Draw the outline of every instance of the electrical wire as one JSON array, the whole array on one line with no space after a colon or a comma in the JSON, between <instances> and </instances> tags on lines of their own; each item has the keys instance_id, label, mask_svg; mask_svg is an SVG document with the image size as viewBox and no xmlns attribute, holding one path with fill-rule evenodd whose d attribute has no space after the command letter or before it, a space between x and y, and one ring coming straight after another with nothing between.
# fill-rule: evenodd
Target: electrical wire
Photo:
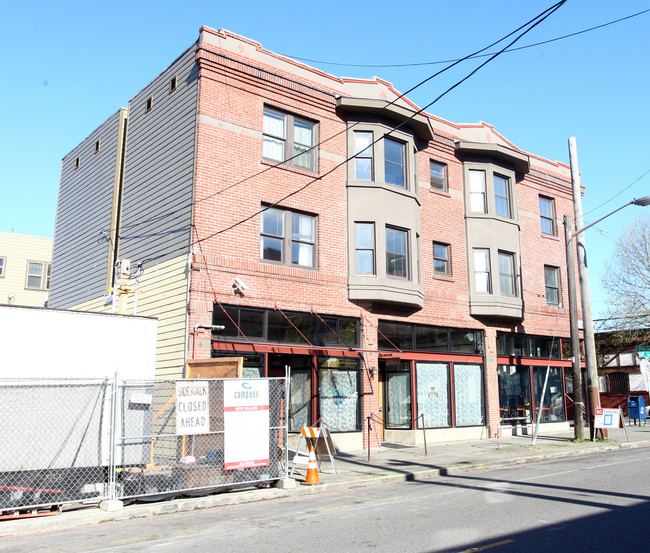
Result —
<instances>
[{"instance_id":1,"label":"electrical wire","mask_svg":"<svg viewBox=\"0 0 650 553\"><path fill-rule=\"evenodd\" d=\"M355 64L325 61L280 54L286 57L305 62L312 63L345 67L372 68L391 68L414 67L434 65L454 62L459 60L445 60L425 62L396 64ZM650 8L631 15L602 24L579 31L558 37L527 45L507 50L503 53L510 53L547 44L576 36L596 30L628 20L650 12ZM487 53L485 54L479 54L472 56L476 58L488 56L492 54Z\"/></svg>"},{"instance_id":2,"label":"electrical wire","mask_svg":"<svg viewBox=\"0 0 650 553\"><path fill-rule=\"evenodd\" d=\"M470 78L477 72L504 52L534 28L543 22L565 4L567 0L561 0L516 29L494 42L478 51L481 52L509 38L520 31L523 31L498 52L492 54L490 58L471 71L468 75L448 88L431 102L416 112L386 133L374 140L372 145L405 125L415 117L423 112L461 84ZM229 226L202 238L195 240L190 246L197 244L229 231L238 226L245 223L293 196L303 191L313 184L319 181L356 157L351 155L328 171L309 181L304 185L287 194L278 200L266 206ZM424 80L401 95L402 97L441 73L451 68L450 66ZM186 250L184 247L145 260L148 262L163 258L177 251ZM264 172L269 169L284 164L287 160L281 162L232 185L228 188L245 181ZM476 52L454 63L455 65L470 58ZM220 191L195 202L203 201L222 192ZM347 132L348 128L338 133Z\"/></svg>"},{"instance_id":3,"label":"electrical wire","mask_svg":"<svg viewBox=\"0 0 650 553\"><path fill-rule=\"evenodd\" d=\"M643 173L643 174L630 184L626 187L621 190L616 194L601 204L585 213L584 215L589 214L601 208L611 202L642 179L650 173L650 169L649 169Z\"/></svg>"},{"instance_id":4,"label":"electrical wire","mask_svg":"<svg viewBox=\"0 0 650 553\"><path fill-rule=\"evenodd\" d=\"M195 200L179 209L144 220L121 226L122 230L161 220L179 213L201 202L212 198L271 170L279 167L299 157L315 150L322 145L354 128L359 122L352 125L319 142L308 149L300 152L291 157L270 165L259 171L227 186L205 197ZM451 61L450 65L429 76L399 95L393 100L369 114L368 117L373 117L379 115L395 103L423 85L463 62L476 57L487 49L491 48L532 24L541 17L546 17L566 1L565 0L552 6L513 31L488 45L457 60ZM416 113L416 115L422 112L425 108Z\"/></svg>"},{"instance_id":5,"label":"electrical wire","mask_svg":"<svg viewBox=\"0 0 650 553\"><path fill-rule=\"evenodd\" d=\"M371 145L375 143L399 129L438 101L461 84L470 78L481 69L500 55L510 46L516 42L560 8L567 0L562 0L532 20L540 19L534 23L500 51L496 53L477 67L462 79L451 86L431 102L416 112L386 133L373 141ZM223 229L215 232L193 243L196 243L204 241L226 232L250 220L264 212L278 205L289 198L303 191L314 183L319 181L330 174L356 157L356 154L348 157L343 161L337 164L331 169L323 174L315 178L271 204L264 207L250 215ZM519 28L518 30L525 27L531 22ZM506 36L510 36L514 33L512 33Z\"/></svg>"}]
</instances>

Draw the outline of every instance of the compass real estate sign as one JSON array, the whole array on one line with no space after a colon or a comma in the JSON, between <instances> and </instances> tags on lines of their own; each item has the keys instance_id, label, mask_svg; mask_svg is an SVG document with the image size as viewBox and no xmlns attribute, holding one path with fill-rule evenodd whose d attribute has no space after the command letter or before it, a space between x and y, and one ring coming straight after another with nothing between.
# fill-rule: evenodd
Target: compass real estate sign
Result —
<instances>
[{"instance_id":1,"label":"compass real estate sign","mask_svg":"<svg viewBox=\"0 0 650 553\"><path fill-rule=\"evenodd\" d=\"M269 462L269 385L267 380L246 380L235 379L224 381L224 470L232 470L268 466Z\"/></svg>"}]
</instances>

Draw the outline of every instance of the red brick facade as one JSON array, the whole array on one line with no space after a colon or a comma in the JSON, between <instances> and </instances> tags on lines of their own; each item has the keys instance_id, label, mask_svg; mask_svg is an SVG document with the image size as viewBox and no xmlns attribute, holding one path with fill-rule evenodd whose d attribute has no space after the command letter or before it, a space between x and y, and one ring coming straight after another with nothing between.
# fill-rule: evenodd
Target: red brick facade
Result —
<instances>
[{"instance_id":1,"label":"red brick facade","mask_svg":"<svg viewBox=\"0 0 650 553\"><path fill-rule=\"evenodd\" d=\"M377 331L379 320L395 320L417 324L480 330L485 334L485 354L457 357L485 364L485 423L491 436L497 435L500 415L497 365L511 360L497 359L497 331L565 338L569 335L568 307L550 307L546 300L544 265L560 267L562 306L568 306L563 231L560 224L555 237L541 233L539 195L554 199L556 225L564 214L573 211L568 167L530 155L530 171L517 177L516 187L520 248L520 292L524 307L524 319L477 318L470 313L470 269L466 225L464 162L456 147L455 140L498 144L522 154L488 125L460 126L429 116L435 137L417 150L417 196L420 203L419 263L424 302L422 309L348 299L349 256L347 170L344 161L348 155L347 117L336 106L337 95L352 96L360 90L376 99L395 99L396 93L386 82L343 81L267 52L255 44L228 34L205 29L197 54L199 89L195 168L193 259L190 288L188 358L209 358L214 347L207 329L192 330L198 325L210 325L213 311L222 304L360 318L362 340L354 355L361 357L361 423L364 447L381 444L385 386L380 369ZM316 264L313 268L275 264L260 260L260 210L263 204L274 204L284 197L279 206L317 216ZM271 107L317 123L318 157L317 172L275 165L262 157L263 108ZM434 275L432 244L435 240L451 245L451 277ZM435 190L429 184L429 160L436 160L447 165L448 192ZM269 343L253 346L243 339L229 346L242 351L279 352L282 348ZM453 353L443 355L401 352L400 359L442 361L455 360ZM232 289L236 276L246 282L247 290L241 295ZM294 354L317 355L311 347L293 347ZM554 365L569 368L569 362L557 360ZM545 365L547 361L533 360L530 365Z\"/></svg>"}]
</instances>

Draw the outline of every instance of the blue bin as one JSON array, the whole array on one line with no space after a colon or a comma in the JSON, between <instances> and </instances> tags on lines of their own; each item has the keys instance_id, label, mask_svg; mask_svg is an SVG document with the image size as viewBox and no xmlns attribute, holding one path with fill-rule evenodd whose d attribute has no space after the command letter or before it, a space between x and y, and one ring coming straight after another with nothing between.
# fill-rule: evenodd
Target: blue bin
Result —
<instances>
[{"instance_id":1,"label":"blue bin","mask_svg":"<svg viewBox=\"0 0 650 553\"><path fill-rule=\"evenodd\" d=\"M646 419L646 415L645 402L644 397L640 396L629 396L627 401L628 409L628 417L630 421L634 420L635 427L638 421L640 426L642 420L645 426L647 424Z\"/></svg>"}]
</instances>

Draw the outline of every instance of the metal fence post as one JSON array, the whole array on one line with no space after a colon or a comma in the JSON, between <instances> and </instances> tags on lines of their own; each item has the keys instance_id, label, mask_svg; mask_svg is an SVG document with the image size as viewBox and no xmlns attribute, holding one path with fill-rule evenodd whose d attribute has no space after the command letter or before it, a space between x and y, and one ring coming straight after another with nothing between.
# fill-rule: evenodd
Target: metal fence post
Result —
<instances>
[{"instance_id":1,"label":"metal fence post","mask_svg":"<svg viewBox=\"0 0 650 553\"><path fill-rule=\"evenodd\" d=\"M118 393L118 377L117 372L114 375L114 379L112 385L112 390L110 396L110 429L109 438L110 442L109 465L109 500L112 500L116 499L116 466L117 462L116 457L116 445L117 435L116 428Z\"/></svg>"},{"instance_id":2,"label":"metal fence post","mask_svg":"<svg viewBox=\"0 0 650 553\"><path fill-rule=\"evenodd\" d=\"M290 411L289 407L290 393L290 368L287 364L285 367L285 401L284 432L283 440L285 452L285 461L284 465L285 471L284 478L288 478L289 470L288 468L289 464L289 446L288 442L289 416Z\"/></svg>"}]
</instances>

